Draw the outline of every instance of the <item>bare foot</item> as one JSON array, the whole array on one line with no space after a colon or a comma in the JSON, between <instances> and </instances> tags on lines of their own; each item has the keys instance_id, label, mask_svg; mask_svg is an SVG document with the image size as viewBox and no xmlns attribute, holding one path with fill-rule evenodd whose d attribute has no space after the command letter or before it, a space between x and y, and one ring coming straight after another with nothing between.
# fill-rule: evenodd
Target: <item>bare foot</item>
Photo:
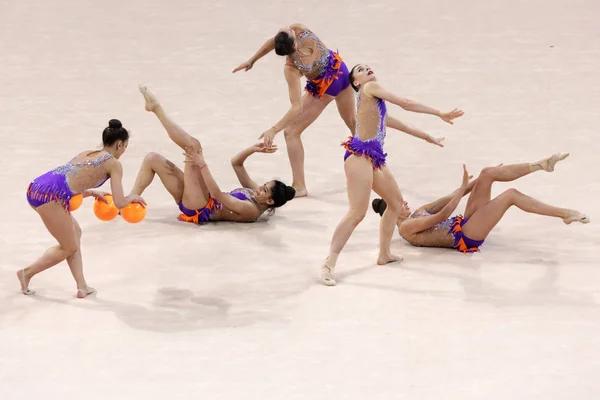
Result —
<instances>
[{"instance_id":1,"label":"bare foot","mask_svg":"<svg viewBox=\"0 0 600 400\"><path fill-rule=\"evenodd\" d=\"M586 224L591 222L591 219L586 215L575 211L572 214L565 218L563 218L563 222L566 224L570 224L574 222L578 222Z\"/></svg>"},{"instance_id":2,"label":"bare foot","mask_svg":"<svg viewBox=\"0 0 600 400\"><path fill-rule=\"evenodd\" d=\"M150 112L154 112L159 106L160 108L160 104L154 94L150 92L146 86L144 85L138 85L138 87L140 91L143 95L146 103L145 104L145 110Z\"/></svg>"},{"instance_id":3,"label":"bare foot","mask_svg":"<svg viewBox=\"0 0 600 400\"><path fill-rule=\"evenodd\" d=\"M388 254L379 256L377 262L378 265L384 265L390 263L399 261L403 261L403 257L388 253Z\"/></svg>"},{"instance_id":4,"label":"bare foot","mask_svg":"<svg viewBox=\"0 0 600 400\"><path fill-rule=\"evenodd\" d=\"M81 299L86 297L91 294L95 293L95 289L91 287L87 287L80 289L78 289L77 294L77 298L79 298Z\"/></svg>"},{"instance_id":5,"label":"bare foot","mask_svg":"<svg viewBox=\"0 0 600 400\"><path fill-rule=\"evenodd\" d=\"M557 153L547 158L531 164L534 169L537 165L543 170L547 172L553 172L555 166L558 162L563 160L567 158L571 153Z\"/></svg>"},{"instance_id":6,"label":"bare foot","mask_svg":"<svg viewBox=\"0 0 600 400\"><path fill-rule=\"evenodd\" d=\"M328 286L335 286L336 282L333 274L334 270L334 268L333 267L329 267L325 261L324 263L321 267L321 279L323 283L324 284Z\"/></svg>"},{"instance_id":7,"label":"bare foot","mask_svg":"<svg viewBox=\"0 0 600 400\"><path fill-rule=\"evenodd\" d=\"M16 274L19 280L21 288L22 293L25 295L30 295L35 294L35 291L28 288L28 285L30 280L31 279L26 276L25 271L26 270L22 269L18 271L17 270Z\"/></svg>"},{"instance_id":8,"label":"bare foot","mask_svg":"<svg viewBox=\"0 0 600 400\"><path fill-rule=\"evenodd\" d=\"M303 197L309 196L306 188L300 188L298 189L294 187L295 191L296 190L294 198Z\"/></svg>"}]
</instances>

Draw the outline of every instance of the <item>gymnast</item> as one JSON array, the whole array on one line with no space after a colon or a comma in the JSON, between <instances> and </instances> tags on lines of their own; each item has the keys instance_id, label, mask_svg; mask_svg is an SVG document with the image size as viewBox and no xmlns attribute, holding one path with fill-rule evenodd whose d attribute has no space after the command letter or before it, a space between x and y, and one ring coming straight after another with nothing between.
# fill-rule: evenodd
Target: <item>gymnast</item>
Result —
<instances>
[{"instance_id":1,"label":"gymnast","mask_svg":"<svg viewBox=\"0 0 600 400\"><path fill-rule=\"evenodd\" d=\"M159 153L149 153L144 159L131 192L132 195L140 195L151 183L155 175L159 176L164 186L178 205L180 211L179 220L190 223L201 224L211 221L254 222L267 211L269 215L277 208L282 206L294 198L295 189L277 180L271 180L262 185L257 184L249 175L244 166L244 161L251 155L258 152L273 154L278 147L268 147L260 143L242 151L231 160L235 172L242 187L229 192L222 192L212 175L203 155L203 150L199 141L190 135L173 121L166 113L156 97L144 86L139 87L145 99L145 109L155 114L175 144L185 151L185 166L183 171Z\"/></svg>"},{"instance_id":2,"label":"gymnast","mask_svg":"<svg viewBox=\"0 0 600 400\"><path fill-rule=\"evenodd\" d=\"M87 151L81 153L68 162L34 179L29 185L27 192L28 203L40 216L50 234L58 241L58 245L49 249L31 265L16 272L24 295L35 294L34 290L29 289L29 282L33 276L61 262L66 260L77 285L77 298L83 298L95 292L94 288L88 286L83 274L81 247L80 241L82 230L70 211L70 203L72 198L79 195L83 198L91 196L106 202L103 192L92 190L99 187L110 178L113 201L116 207L120 209L132 202L145 203L139 195L130 195L125 198L122 183L123 170L119 159L124 153L128 145L129 134L120 121L112 118L102 134L103 147L101 150Z\"/></svg>"},{"instance_id":3,"label":"gymnast","mask_svg":"<svg viewBox=\"0 0 600 400\"><path fill-rule=\"evenodd\" d=\"M530 197L513 188L507 190L491 200L491 187L494 182L510 182L536 171L552 172L558 162L568 157L569 153L560 153L536 162L483 168L478 178L470 182L467 170L463 165L463 178L461 186L452 193L416 209L412 214L408 206L404 203L404 215L409 218L400 217L398 221L399 234L413 246L452 248L464 253L477 252L489 234L499 222L510 207L515 206L528 213L561 218L566 225L574 222L589 223L591 219L586 215L574 210L552 206ZM388 204L382 199L377 198L371 203L375 212L384 215ZM464 215L451 216L464 195L469 195Z\"/></svg>"},{"instance_id":4,"label":"gymnast","mask_svg":"<svg viewBox=\"0 0 600 400\"><path fill-rule=\"evenodd\" d=\"M293 24L280 29L274 37L269 38L251 58L234 69L234 73L242 70L249 71L257 61L275 49L276 55L285 56L284 76L287 82L291 106L287 113L274 125L260 135L266 145L271 146L275 135L283 129L286 142L289 161L292 169L293 179L292 185L297 191L296 197L306 196L308 192L306 186L304 171L304 151L301 135L320 115L327 106L335 99L339 114L352 133L356 124L355 111L355 100L348 79L348 68L338 53L331 50L308 28L301 24ZM306 78L305 94L302 96L301 81L302 76Z\"/></svg>"},{"instance_id":5,"label":"gymnast","mask_svg":"<svg viewBox=\"0 0 600 400\"><path fill-rule=\"evenodd\" d=\"M357 118L356 131L343 145L346 149L344 164L349 202L349 210L335 229L330 247L330 253L322 265L320 270L322 282L328 286L335 286L334 270L339 255L355 229L363 219L368 209L371 189L388 201L389 206L383 215L380 226L380 236L379 255L377 261L379 265L401 260L401 257L392 254L390 247L395 224L403 211L403 199L398 185L391 171L386 165L386 155L383 150L387 127L402 131L438 146L442 146L443 138L436 138L395 118L388 116L387 112L386 101L412 111L436 115L451 124L453 119L464 115L462 111L456 109L445 114L434 109L400 97L385 90L377 81L373 70L367 65L359 64L352 69L349 79L354 90L358 92Z\"/></svg>"}]
</instances>

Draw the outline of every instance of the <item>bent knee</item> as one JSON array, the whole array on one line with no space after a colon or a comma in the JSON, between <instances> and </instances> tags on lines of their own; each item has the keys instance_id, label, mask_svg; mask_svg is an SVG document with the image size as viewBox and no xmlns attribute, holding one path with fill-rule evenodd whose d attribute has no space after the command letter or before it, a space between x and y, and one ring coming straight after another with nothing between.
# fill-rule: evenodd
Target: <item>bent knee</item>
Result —
<instances>
[{"instance_id":1,"label":"bent knee","mask_svg":"<svg viewBox=\"0 0 600 400\"><path fill-rule=\"evenodd\" d=\"M197 150L201 149L201 145L199 141L199 140L195 139L197 138L191 137L191 144L193 148Z\"/></svg>"},{"instance_id":2,"label":"bent knee","mask_svg":"<svg viewBox=\"0 0 600 400\"><path fill-rule=\"evenodd\" d=\"M149 152L145 157L143 162L147 164L154 165L157 163L163 162L166 158L160 154L155 152Z\"/></svg>"},{"instance_id":3,"label":"bent knee","mask_svg":"<svg viewBox=\"0 0 600 400\"><path fill-rule=\"evenodd\" d=\"M485 179L487 178L492 180L498 167L486 167L481 170L479 175L479 179Z\"/></svg>"},{"instance_id":4,"label":"bent knee","mask_svg":"<svg viewBox=\"0 0 600 400\"><path fill-rule=\"evenodd\" d=\"M520 191L514 188L509 188L511 189L508 189L501 194L503 196L513 198L522 194Z\"/></svg>"},{"instance_id":5,"label":"bent knee","mask_svg":"<svg viewBox=\"0 0 600 400\"><path fill-rule=\"evenodd\" d=\"M173 163L161 154L155 152L151 152L146 155L144 159L144 163L151 168L154 172L162 171L165 167L169 171L174 171L177 167Z\"/></svg>"},{"instance_id":6,"label":"bent knee","mask_svg":"<svg viewBox=\"0 0 600 400\"><path fill-rule=\"evenodd\" d=\"M300 129L296 127L292 126L293 127L286 128L284 131L284 137L287 138L293 138L300 137L303 131L303 129Z\"/></svg>"},{"instance_id":7,"label":"bent knee","mask_svg":"<svg viewBox=\"0 0 600 400\"><path fill-rule=\"evenodd\" d=\"M347 218L352 224L356 226L360 224L364 219L366 215L366 210L362 211L356 210L350 210L348 214L347 213Z\"/></svg>"},{"instance_id":8,"label":"bent knee","mask_svg":"<svg viewBox=\"0 0 600 400\"><path fill-rule=\"evenodd\" d=\"M79 245L78 241L73 241L68 243L64 243L60 245L61 249L64 251L67 258L71 256L76 253L79 249Z\"/></svg>"},{"instance_id":9,"label":"bent knee","mask_svg":"<svg viewBox=\"0 0 600 400\"><path fill-rule=\"evenodd\" d=\"M518 197L522 196L521 192L514 188L510 188L501 193L497 198L501 200L510 204L514 203Z\"/></svg>"}]
</instances>

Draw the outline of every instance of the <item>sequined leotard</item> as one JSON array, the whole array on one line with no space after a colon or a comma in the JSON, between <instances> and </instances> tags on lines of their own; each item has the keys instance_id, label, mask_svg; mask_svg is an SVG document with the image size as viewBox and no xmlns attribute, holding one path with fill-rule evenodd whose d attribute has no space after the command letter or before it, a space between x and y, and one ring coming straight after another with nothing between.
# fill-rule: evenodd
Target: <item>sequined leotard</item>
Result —
<instances>
[{"instance_id":1,"label":"sequined leotard","mask_svg":"<svg viewBox=\"0 0 600 400\"><path fill-rule=\"evenodd\" d=\"M346 160L350 155L365 156L372 162L374 169L379 169L385 166L387 154L383 152L383 148L386 135L387 113L387 109L385 101L381 99L369 96L363 100L363 93L361 88L357 96L357 119L354 136L348 138L348 140L341 145L347 149L343 160Z\"/></svg>"},{"instance_id":2,"label":"sequined leotard","mask_svg":"<svg viewBox=\"0 0 600 400\"><path fill-rule=\"evenodd\" d=\"M337 52L330 51L319 38L312 32L306 29L295 29L297 49L293 54L287 56L286 64L295 67L301 74L307 78L306 91L316 97L322 98L325 93L334 97L349 86L348 77L349 72L347 67ZM302 54L302 49L310 48L313 54L307 55Z\"/></svg>"},{"instance_id":3,"label":"sequined leotard","mask_svg":"<svg viewBox=\"0 0 600 400\"><path fill-rule=\"evenodd\" d=\"M470 253L478 251L478 249L484 242L484 240L479 241L471 239L464 235L462 228L470 219L465 219L460 215L450 218L437 224L418 234L414 241L404 237L411 245L421 247L452 247L463 253ZM431 214L425 210L421 210L412 214L408 219L430 216Z\"/></svg>"},{"instance_id":4,"label":"sequined leotard","mask_svg":"<svg viewBox=\"0 0 600 400\"><path fill-rule=\"evenodd\" d=\"M30 184L27 191L27 199L30 205L35 208L52 201L59 202L68 213L70 199L75 195L81 193L85 190L98 187L105 183L110 178L105 170L101 168L105 163L114 157L110 154L105 152L101 152L95 159L91 159L80 162L75 162L84 152L75 157L69 162L50 171L34 179Z\"/></svg>"},{"instance_id":5,"label":"sequined leotard","mask_svg":"<svg viewBox=\"0 0 600 400\"><path fill-rule=\"evenodd\" d=\"M180 221L202 224L212 221L217 221L222 220L226 221L247 222L254 222L257 218L249 220L243 218L237 214L223 206L222 204L210 197L206 206L202 208L194 210L188 209L180 201L179 208L182 213L178 218ZM239 200L246 201L250 201L258 207L261 215L264 211L255 199L255 194L253 190L246 188L238 188L228 193Z\"/></svg>"}]
</instances>

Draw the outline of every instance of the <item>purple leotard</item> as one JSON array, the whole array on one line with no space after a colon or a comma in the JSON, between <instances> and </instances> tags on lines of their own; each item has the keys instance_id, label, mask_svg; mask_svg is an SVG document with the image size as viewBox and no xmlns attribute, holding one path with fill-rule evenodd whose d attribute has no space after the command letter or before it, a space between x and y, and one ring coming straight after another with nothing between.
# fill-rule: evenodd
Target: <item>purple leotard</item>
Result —
<instances>
[{"instance_id":1,"label":"purple leotard","mask_svg":"<svg viewBox=\"0 0 600 400\"><path fill-rule=\"evenodd\" d=\"M215 211L222 209L222 204L210 197L207 205L201 208L194 210L186 208L181 202L177 203L182 214L177 218L181 221L199 224L203 224L211 221L211 218ZM238 188L229 193L231 196L243 201L250 201L256 204L251 190L246 188Z\"/></svg>"},{"instance_id":2,"label":"purple leotard","mask_svg":"<svg viewBox=\"0 0 600 400\"><path fill-rule=\"evenodd\" d=\"M76 175L80 173L81 168L87 167L98 168L107 161L113 158L112 155L104 153L94 160L90 160L80 163L73 163L78 156L74 157L69 163L58 167L34 179L30 184L27 191L27 199L29 204L35 208L52 201L59 202L68 213L70 199L75 195L81 193L72 190L69 185L68 178L72 175ZM104 184L109 177L107 176L95 184L90 188L96 188Z\"/></svg>"},{"instance_id":3,"label":"purple leotard","mask_svg":"<svg viewBox=\"0 0 600 400\"><path fill-rule=\"evenodd\" d=\"M386 126L387 108L384 100L377 98L377 108L379 115L379 122L376 136L370 139L364 141L356 134L348 139L347 141L342 143L342 146L346 148L346 152L344 158L344 162L350 155L365 156L370 160L374 169L380 169L386 165L386 159L387 153L384 153L383 148L386 135ZM357 109L360 105L360 97L359 95ZM357 121L357 128L359 126Z\"/></svg>"}]
</instances>

